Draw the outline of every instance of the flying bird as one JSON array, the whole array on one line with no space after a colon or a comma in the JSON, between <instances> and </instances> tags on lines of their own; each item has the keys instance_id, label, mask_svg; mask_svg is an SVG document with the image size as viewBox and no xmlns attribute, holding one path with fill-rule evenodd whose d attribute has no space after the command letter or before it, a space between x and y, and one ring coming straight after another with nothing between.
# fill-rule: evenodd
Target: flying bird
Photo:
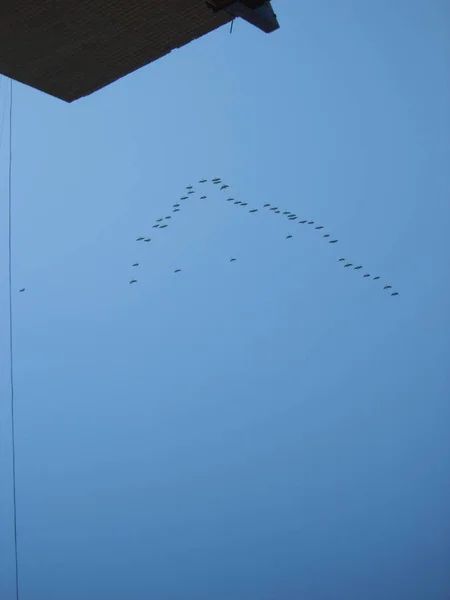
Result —
<instances>
[{"instance_id":1,"label":"flying bird","mask_svg":"<svg viewBox=\"0 0 450 600\"><path fill-rule=\"evenodd\" d=\"M137 282L137 280L133 279L128 283L133 284Z\"/></svg>"},{"instance_id":2,"label":"flying bird","mask_svg":"<svg viewBox=\"0 0 450 600\"><path fill-rule=\"evenodd\" d=\"M250 212L248 213L255 213L259 210L257 209L252 209L248 211Z\"/></svg>"},{"instance_id":3,"label":"flying bird","mask_svg":"<svg viewBox=\"0 0 450 600\"><path fill-rule=\"evenodd\" d=\"M174 270L174 273L178 273L181 272L181 269L178 269Z\"/></svg>"},{"instance_id":4,"label":"flying bird","mask_svg":"<svg viewBox=\"0 0 450 600\"><path fill-rule=\"evenodd\" d=\"M364 278L370 277L370 275L371 274L367 273L363 275L363 279Z\"/></svg>"},{"instance_id":5,"label":"flying bird","mask_svg":"<svg viewBox=\"0 0 450 600\"><path fill-rule=\"evenodd\" d=\"M381 279L380 278L380 276L376 276L372 279L377 280Z\"/></svg>"},{"instance_id":6,"label":"flying bird","mask_svg":"<svg viewBox=\"0 0 450 600\"><path fill-rule=\"evenodd\" d=\"M174 208L178 208L180 205L181 204L177 203L173 205Z\"/></svg>"},{"instance_id":7,"label":"flying bird","mask_svg":"<svg viewBox=\"0 0 450 600\"><path fill-rule=\"evenodd\" d=\"M219 181L222 179L219 177L215 177L217 178L212 178L213 183L214 182Z\"/></svg>"},{"instance_id":8,"label":"flying bird","mask_svg":"<svg viewBox=\"0 0 450 600\"><path fill-rule=\"evenodd\" d=\"M275 210L275 213L273 214L280 214L281 211L279 210Z\"/></svg>"},{"instance_id":9,"label":"flying bird","mask_svg":"<svg viewBox=\"0 0 450 600\"><path fill-rule=\"evenodd\" d=\"M163 218L160 218L155 221L158 223L163 221Z\"/></svg>"},{"instance_id":10,"label":"flying bird","mask_svg":"<svg viewBox=\"0 0 450 600\"><path fill-rule=\"evenodd\" d=\"M217 184L216 185L221 183L221 182L220 178L219 180L212 180L213 184Z\"/></svg>"},{"instance_id":11,"label":"flying bird","mask_svg":"<svg viewBox=\"0 0 450 600\"><path fill-rule=\"evenodd\" d=\"M135 267L139 266L139 263L135 263L131 266Z\"/></svg>"},{"instance_id":12,"label":"flying bird","mask_svg":"<svg viewBox=\"0 0 450 600\"><path fill-rule=\"evenodd\" d=\"M289 211L285 211L281 214L286 215L290 215L290 212Z\"/></svg>"},{"instance_id":13,"label":"flying bird","mask_svg":"<svg viewBox=\"0 0 450 600\"><path fill-rule=\"evenodd\" d=\"M151 238L147 238L143 241L146 242L147 242L147 243L151 241Z\"/></svg>"},{"instance_id":14,"label":"flying bird","mask_svg":"<svg viewBox=\"0 0 450 600\"><path fill-rule=\"evenodd\" d=\"M188 196L184 196L180 198L180 200L184 200L188 199Z\"/></svg>"},{"instance_id":15,"label":"flying bird","mask_svg":"<svg viewBox=\"0 0 450 600\"><path fill-rule=\"evenodd\" d=\"M236 258L230 258L230 262L233 262L237 260Z\"/></svg>"},{"instance_id":16,"label":"flying bird","mask_svg":"<svg viewBox=\"0 0 450 600\"><path fill-rule=\"evenodd\" d=\"M347 259L344 258L339 258L338 262L343 262Z\"/></svg>"},{"instance_id":17,"label":"flying bird","mask_svg":"<svg viewBox=\"0 0 450 600\"><path fill-rule=\"evenodd\" d=\"M292 215L287 218L292 221L293 221L297 219L297 217L298 216Z\"/></svg>"},{"instance_id":18,"label":"flying bird","mask_svg":"<svg viewBox=\"0 0 450 600\"><path fill-rule=\"evenodd\" d=\"M289 239L293 237L290 233L287 237L286 235L286 239Z\"/></svg>"},{"instance_id":19,"label":"flying bird","mask_svg":"<svg viewBox=\"0 0 450 600\"><path fill-rule=\"evenodd\" d=\"M394 292L390 295L393 296L397 296L400 294L398 292Z\"/></svg>"},{"instance_id":20,"label":"flying bird","mask_svg":"<svg viewBox=\"0 0 450 600\"><path fill-rule=\"evenodd\" d=\"M196 192L193 190L192 190L188 192L188 194L192 194Z\"/></svg>"},{"instance_id":21,"label":"flying bird","mask_svg":"<svg viewBox=\"0 0 450 600\"><path fill-rule=\"evenodd\" d=\"M200 183L204 183L208 181L205 179L203 179L198 182Z\"/></svg>"},{"instance_id":22,"label":"flying bird","mask_svg":"<svg viewBox=\"0 0 450 600\"><path fill-rule=\"evenodd\" d=\"M307 220L302 220L298 222L301 224L306 224L307 222Z\"/></svg>"},{"instance_id":23,"label":"flying bird","mask_svg":"<svg viewBox=\"0 0 450 600\"><path fill-rule=\"evenodd\" d=\"M330 237L330 234L324 234L323 237L326 238Z\"/></svg>"},{"instance_id":24,"label":"flying bird","mask_svg":"<svg viewBox=\"0 0 450 600\"><path fill-rule=\"evenodd\" d=\"M25 288L23 288L18 291L20 292L24 292L25 290Z\"/></svg>"},{"instance_id":25,"label":"flying bird","mask_svg":"<svg viewBox=\"0 0 450 600\"><path fill-rule=\"evenodd\" d=\"M345 268L353 266L352 265L352 263L348 263L344 265Z\"/></svg>"},{"instance_id":26,"label":"flying bird","mask_svg":"<svg viewBox=\"0 0 450 600\"><path fill-rule=\"evenodd\" d=\"M177 208L173 210L174 213L179 212L181 211L179 210L181 209Z\"/></svg>"},{"instance_id":27,"label":"flying bird","mask_svg":"<svg viewBox=\"0 0 450 600\"><path fill-rule=\"evenodd\" d=\"M242 207L243 206L247 206L249 204L246 202L241 202Z\"/></svg>"},{"instance_id":28,"label":"flying bird","mask_svg":"<svg viewBox=\"0 0 450 600\"><path fill-rule=\"evenodd\" d=\"M355 266L354 269L356 270L360 270L362 267L362 265L357 265L359 266Z\"/></svg>"},{"instance_id":29,"label":"flying bird","mask_svg":"<svg viewBox=\"0 0 450 600\"><path fill-rule=\"evenodd\" d=\"M154 223L153 228L158 228L159 226L158 222L157 224L155 224Z\"/></svg>"},{"instance_id":30,"label":"flying bird","mask_svg":"<svg viewBox=\"0 0 450 600\"><path fill-rule=\"evenodd\" d=\"M223 190L227 189L228 187L229 189L229 185L225 184L223 184L220 189Z\"/></svg>"},{"instance_id":31,"label":"flying bird","mask_svg":"<svg viewBox=\"0 0 450 600\"><path fill-rule=\"evenodd\" d=\"M314 224L314 221L310 221L306 224L310 225Z\"/></svg>"},{"instance_id":32,"label":"flying bird","mask_svg":"<svg viewBox=\"0 0 450 600\"><path fill-rule=\"evenodd\" d=\"M316 226L315 228L316 230L320 230L324 228L324 226Z\"/></svg>"},{"instance_id":33,"label":"flying bird","mask_svg":"<svg viewBox=\"0 0 450 600\"><path fill-rule=\"evenodd\" d=\"M193 189L193 186L192 185L188 185L187 187L186 185L186 189L191 190Z\"/></svg>"},{"instance_id":34,"label":"flying bird","mask_svg":"<svg viewBox=\"0 0 450 600\"><path fill-rule=\"evenodd\" d=\"M267 207L271 206L270 205L270 203L267 203L263 205L264 208Z\"/></svg>"},{"instance_id":35,"label":"flying bird","mask_svg":"<svg viewBox=\"0 0 450 600\"><path fill-rule=\"evenodd\" d=\"M204 195L199 198L201 199L206 199L207 197L208 196Z\"/></svg>"},{"instance_id":36,"label":"flying bird","mask_svg":"<svg viewBox=\"0 0 450 600\"><path fill-rule=\"evenodd\" d=\"M165 219L171 219L171 218L170 214L169 216L166 216Z\"/></svg>"},{"instance_id":37,"label":"flying bird","mask_svg":"<svg viewBox=\"0 0 450 600\"><path fill-rule=\"evenodd\" d=\"M384 290L391 289L392 289L392 286L390 285L386 285L385 287L384 285Z\"/></svg>"},{"instance_id":38,"label":"flying bird","mask_svg":"<svg viewBox=\"0 0 450 600\"><path fill-rule=\"evenodd\" d=\"M340 240L335 239L337 240L330 240L329 242L330 244L334 244L338 242Z\"/></svg>"},{"instance_id":39,"label":"flying bird","mask_svg":"<svg viewBox=\"0 0 450 600\"><path fill-rule=\"evenodd\" d=\"M165 228L169 225L166 224L164 224L159 227L161 228Z\"/></svg>"},{"instance_id":40,"label":"flying bird","mask_svg":"<svg viewBox=\"0 0 450 600\"><path fill-rule=\"evenodd\" d=\"M241 201L237 200L235 201L234 202L235 205L241 204Z\"/></svg>"},{"instance_id":41,"label":"flying bird","mask_svg":"<svg viewBox=\"0 0 450 600\"><path fill-rule=\"evenodd\" d=\"M135 240L137 241L141 241L145 239L144 237L139 237Z\"/></svg>"}]
</instances>

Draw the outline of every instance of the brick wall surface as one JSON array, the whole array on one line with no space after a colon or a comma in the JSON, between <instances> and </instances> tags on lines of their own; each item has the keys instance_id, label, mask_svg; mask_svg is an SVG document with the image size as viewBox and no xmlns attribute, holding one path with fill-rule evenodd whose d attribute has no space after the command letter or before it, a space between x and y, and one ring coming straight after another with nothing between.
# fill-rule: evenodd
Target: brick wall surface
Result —
<instances>
[{"instance_id":1,"label":"brick wall surface","mask_svg":"<svg viewBox=\"0 0 450 600\"><path fill-rule=\"evenodd\" d=\"M228 22L230 18L225 12L213 13L206 5L204 0L0 0L0 73L69 102L91 93L127 74L155 60Z\"/></svg>"}]
</instances>

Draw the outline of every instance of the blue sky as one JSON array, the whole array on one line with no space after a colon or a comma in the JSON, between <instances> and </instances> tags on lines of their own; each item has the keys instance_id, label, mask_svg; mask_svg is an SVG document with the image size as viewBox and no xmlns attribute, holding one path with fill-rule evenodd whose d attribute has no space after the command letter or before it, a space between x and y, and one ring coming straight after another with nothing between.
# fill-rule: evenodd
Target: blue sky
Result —
<instances>
[{"instance_id":1,"label":"blue sky","mask_svg":"<svg viewBox=\"0 0 450 600\"><path fill-rule=\"evenodd\" d=\"M449 359L450 353L449 285L450 11L444 0L360 2L275 2L281 30L268 36L238 21L231 36L226 26L71 106L19 84L14 86L13 281L14 286L18 520L21 591L26 600L142 599L175 600L442 600L449 597L450 525ZM0 598L13 598L7 338L0 336L0 370ZM4 130L0 159L1 226L1 331L7 331L5 234L7 159ZM225 193L206 183L206 201L193 194L163 232L151 228L156 219L170 214L186 185L219 175L231 186ZM319 232L260 209L266 201L323 225L340 243L329 246ZM381 279L379 284L336 262L341 255ZM239 208L224 201L227 192L250 205ZM385 282L401 293L396 299L381 290ZM0 116L7 99L5 81L0 91ZM136 244L138 235L150 235L152 243ZM127 284L137 270L138 285Z\"/></svg>"}]
</instances>

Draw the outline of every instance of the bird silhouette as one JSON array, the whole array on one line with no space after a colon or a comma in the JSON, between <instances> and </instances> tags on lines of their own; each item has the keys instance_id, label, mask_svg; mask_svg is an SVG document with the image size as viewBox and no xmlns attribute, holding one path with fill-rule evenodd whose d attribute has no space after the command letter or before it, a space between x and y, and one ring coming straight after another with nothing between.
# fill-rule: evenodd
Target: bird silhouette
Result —
<instances>
[{"instance_id":1,"label":"bird silhouette","mask_svg":"<svg viewBox=\"0 0 450 600\"><path fill-rule=\"evenodd\" d=\"M24 292L25 290L25 288L23 288L18 291L20 292Z\"/></svg>"},{"instance_id":2,"label":"bird silhouette","mask_svg":"<svg viewBox=\"0 0 450 600\"><path fill-rule=\"evenodd\" d=\"M302 219L295 214L288 210L283 210L276 206L266 201L262 206L269 209L276 214L281 214L289 220L293 221L297 220L301 224L316 225L313 220ZM345 258L340 257L337 262L342 262L345 268L353 268L360 271L364 266L347 262ZM165 221L173 217L169 215L164 218L157 219L153 227L158 228L165 228L169 225ZM212 178L211 182L215 184L220 184L220 189L224 190L231 186L222 182L221 178ZM189 195L196 193L192 184L186 187L186 195L181 197L180 200L184 200L188 199ZM227 198L225 196L227 202L232 202L236 205L246 207L249 203L237 200L231 197ZM338 243L339 239L331 239L331 234L325 233L322 238L328 239L328 243L333 244ZM173 206L173 213L180 212L180 203L176 202ZM380 276L372 277L370 273L364 273L362 278L373 278L373 280L379 280ZM142 237L137 238L137 241L151 242L150 238ZM251 208L247 211L251 214L258 212L259 208ZM324 225L318 225L313 228L319 231L324 229ZM292 239L294 235L288 234L285 239ZM201 179L198 183L206 183L208 179ZM384 290L390 290L393 286L384 286ZM228 261L234 262L238 259L231 257ZM203 200L207 198L206 194L199 197ZM395 296L400 293L392 291L391 295ZM134 263L132 267L138 267L140 263ZM176 269L173 273L179 273L182 269ZM131 280L130 283L136 283L138 280ZM21 292L25 291L25 288L18 290Z\"/></svg>"},{"instance_id":3,"label":"bird silhouette","mask_svg":"<svg viewBox=\"0 0 450 600\"><path fill-rule=\"evenodd\" d=\"M144 237L139 237L135 240L137 241L141 241L145 239Z\"/></svg>"}]
</instances>

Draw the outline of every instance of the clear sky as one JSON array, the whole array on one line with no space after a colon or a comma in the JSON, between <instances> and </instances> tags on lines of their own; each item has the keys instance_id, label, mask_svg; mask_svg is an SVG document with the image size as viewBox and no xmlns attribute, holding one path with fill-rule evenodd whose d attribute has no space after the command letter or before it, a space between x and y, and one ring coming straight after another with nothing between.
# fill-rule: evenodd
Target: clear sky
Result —
<instances>
[{"instance_id":1,"label":"clear sky","mask_svg":"<svg viewBox=\"0 0 450 600\"><path fill-rule=\"evenodd\" d=\"M450 8L445 0L279 2L273 3L282 29L268 36L241 21L211 34L71 106L20 84L14 85L13 264L16 393L18 528L22 600L442 600L450 598L450 402L450 250ZM1 152L0 365L0 598L13 598L5 229L7 168L6 118ZM326 227L321 232L261 209L265 201ZM197 190L177 214L170 212L188 183ZM197 180L217 176L231 186L225 192ZM157 218L173 215L164 231L152 228ZM339 256L364 267L360 272L342 266ZM5 82L0 92L0 122L7 97ZM225 202L227 194L249 204L244 208ZM321 237L328 232L340 240L334 247ZM136 243L139 234L153 238L150 243ZM390 283L400 296L382 290Z\"/></svg>"}]
</instances>

